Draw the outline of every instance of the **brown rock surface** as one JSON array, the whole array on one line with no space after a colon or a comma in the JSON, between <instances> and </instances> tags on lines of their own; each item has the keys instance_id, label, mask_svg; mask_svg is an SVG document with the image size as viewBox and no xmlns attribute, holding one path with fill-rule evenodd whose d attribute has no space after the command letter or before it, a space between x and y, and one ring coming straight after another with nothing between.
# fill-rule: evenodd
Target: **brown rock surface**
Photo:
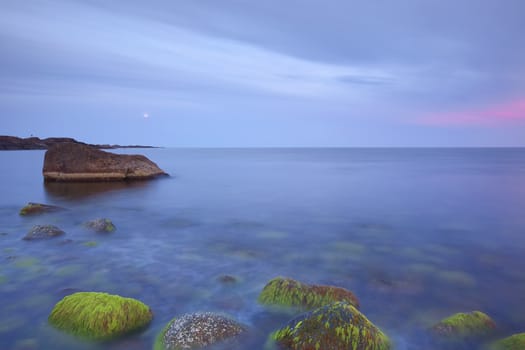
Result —
<instances>
[{"instance_id":1,"label":"brown rock surface","mask_svg":"<svg viewBox=\"0 0 525 350\"><path fill-rule=\"evenodd\" d=\"M91 146L74 143L60 143L51 147L46 151L43 169L43 174L45 182L74 182L138 180L150 179L162 175L167 175L162 169L143 155L124 155L111 153L99 150Z\"/></svg>"}]
</instances>

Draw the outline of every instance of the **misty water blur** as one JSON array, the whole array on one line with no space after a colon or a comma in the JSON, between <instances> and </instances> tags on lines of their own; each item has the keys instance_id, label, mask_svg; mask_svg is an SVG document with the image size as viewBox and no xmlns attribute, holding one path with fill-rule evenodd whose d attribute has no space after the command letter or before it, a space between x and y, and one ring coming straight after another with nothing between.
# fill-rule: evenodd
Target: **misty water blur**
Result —
<instances>
[{"instance_id":1,"label":"misty water blur","mask_svg":"<svg viewBox=\"0 0 525 350\"><path fill-rule=\"evenodd\" d=\"M44 151L0 152L2 193L0 200L0 260L0 338L4 349L13 348L23 340L34 340L38 349L150 349L157 332L174 316L196 311L214 311L226 313L251 327L255 331L241 342L240 349L262 348L269 333L285 324L291 315L275 313L256 303L258 294L268 280L281 274L311 283L334 284L356 292L366 316L393 338L397 349L439 348L424 332L428 326L453 313L478 309L490 314L499 324L498 336L525 331L525 279L523 275L525 239L525 149L135 149L116 152L145 154L172 176L151 182L96 184L44 184L41 173ZM78 290L103 291L139 299L152 307L156 318L145 332L108 344L83 343L48 327L47 317L54 304L65 295ZM66 231L64 239L36 242L20 240L34 224L54 224ZM18 210L29 201L60 205L70 210L36 217L19 217ZM118 228L112 235L97 235L83 228L83 221L108 216ZM232 284L220 283L220 275L233 275L239 280ZM477 345L466 345L460 348L471 349Z\"/></svg>"}]
</instances>

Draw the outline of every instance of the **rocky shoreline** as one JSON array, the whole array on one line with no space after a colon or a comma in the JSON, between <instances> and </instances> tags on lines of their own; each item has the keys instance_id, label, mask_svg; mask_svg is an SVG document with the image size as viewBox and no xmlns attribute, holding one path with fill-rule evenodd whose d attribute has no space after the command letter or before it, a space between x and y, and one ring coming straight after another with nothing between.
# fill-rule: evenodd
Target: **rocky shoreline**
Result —
<instances>
[{"instance_id":1,"label":"rocky shoreline","mask_svg":"<svg viewBox=\"0 0 525 350\"><path fill-rule=\"evenodd\" d=\"M135 145L126 145L92 144L87 144L76 140L72 138L58 137L54 137L42 139L35 137L23 138L12 136L0 135L0 150L44 150L61 143L73 143L90 146L99 149L135 148L158 148L153 146Z\"/></svg>"}]
</instances>

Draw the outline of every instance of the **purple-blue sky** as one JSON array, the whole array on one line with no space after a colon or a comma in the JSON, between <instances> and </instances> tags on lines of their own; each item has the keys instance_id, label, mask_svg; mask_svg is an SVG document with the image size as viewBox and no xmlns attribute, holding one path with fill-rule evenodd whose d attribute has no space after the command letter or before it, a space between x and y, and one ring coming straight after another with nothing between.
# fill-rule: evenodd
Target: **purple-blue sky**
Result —
<instances>
[{"instance_id":1,"label":"purple-blue sky","mask_svg":"<svg viewBox=\"0 0 525 350\"><path fill-rule=\"evenodd\" d=\"M525 0L331 0L247 1L243 0L161 1L119 0L0 0L0 78L1 134L24 136L67 136L94 143L149 144L166 146L525 146Z\"/></svg>"}]
</instances>

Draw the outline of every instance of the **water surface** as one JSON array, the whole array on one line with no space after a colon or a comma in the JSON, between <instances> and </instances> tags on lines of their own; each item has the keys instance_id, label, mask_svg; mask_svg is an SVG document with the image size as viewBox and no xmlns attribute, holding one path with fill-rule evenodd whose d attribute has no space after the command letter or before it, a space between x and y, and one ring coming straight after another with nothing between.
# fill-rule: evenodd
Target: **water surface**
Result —
<instances>
[{"instance_id":1,"label":"water surface","mask_svg":"<svg viewBox=\"0 0 525 350\"><path fill-rule=\"evenodd\" d=\"M228 314L255 330L239 344L239 349L263 349L267 334L285 324L291 316L271 311L257 303L257 296L268 280L282 274L308 283L331 284L350 289L360 298L362 311L394 340L396 349L440 348L427 337L425 328L452 313L479 309L491 315L499 325L499 336L525 331L525 257L525 149L145 149L117 151L144 154L173 176L152 182L100 184L43 184L41 172L44 151L1 151L0 233L0 342L3 349L107 349L151 349L155 334L174 316L196 311L215 311ZM107 292L136 298L151 306L156 316L146 331L109 344L85 343L50 328L46 319L54 304L64 296L76 290ZM66 237L47 241L29 242L20 240L36 224L54 224L66 231ZM60 205L69 210L35 217L19 217L18 210L29 201ZM81 223L99 217L109 217L118 228L112 235L98 235L86 230ZM220 282L221 275L236 276L237 282L232 284ZM456 349L474 349L476 345L461 345Z\"/></svg>"}]
</instances>

